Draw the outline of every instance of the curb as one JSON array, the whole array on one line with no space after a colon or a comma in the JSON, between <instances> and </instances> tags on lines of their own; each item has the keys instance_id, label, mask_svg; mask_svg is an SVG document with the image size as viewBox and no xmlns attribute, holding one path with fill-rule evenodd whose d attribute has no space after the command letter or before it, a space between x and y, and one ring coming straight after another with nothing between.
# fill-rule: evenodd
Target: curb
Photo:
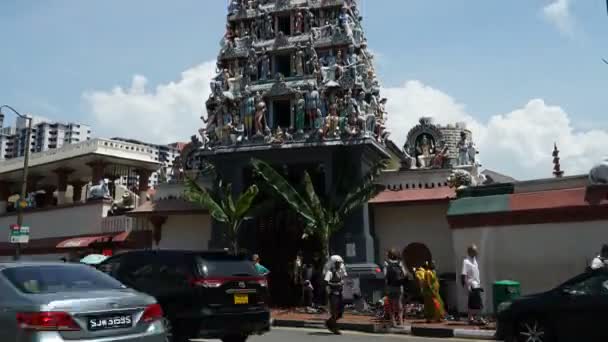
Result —
<instances>
[{"instance_id":1,"label":"curb","mask_svg":"<svg viewBox=\"0 0 608 342\"><path fill-rule=\"evenodd\" d=\"M473 330L463 329L435 328L404 326L402 329L389 327L384 324L368 324L346 323L338 323L339 329L344 330L380 334L388 334L409 335L422 337L443 338L453 338L453 337L466 339L489 340L495 340L495 331L491 330ZM320 322L314 322L293 320L273 319L272 325L278 327L304 328L317 329L325 329L324 323Z\"/></svg>"}]
</instances>

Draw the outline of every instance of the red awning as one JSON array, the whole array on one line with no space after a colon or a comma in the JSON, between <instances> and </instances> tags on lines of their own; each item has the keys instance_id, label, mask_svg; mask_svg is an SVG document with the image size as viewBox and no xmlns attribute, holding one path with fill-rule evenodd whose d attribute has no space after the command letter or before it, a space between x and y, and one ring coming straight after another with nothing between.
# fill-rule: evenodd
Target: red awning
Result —
<instances>
[{"instance_id":1,"label":"red awning","mask_svg":"<svg viewBox=\"0 0 608 342\"><path fill-rule=\"evenodd\" d=\"M102 235L98 236L93 236L77 237L68 239L61 242L57 244L56 248L78 248L89 247L91 244L99 242L107 242L112 239L112 235Z\"/></svg>"}]
</instances>

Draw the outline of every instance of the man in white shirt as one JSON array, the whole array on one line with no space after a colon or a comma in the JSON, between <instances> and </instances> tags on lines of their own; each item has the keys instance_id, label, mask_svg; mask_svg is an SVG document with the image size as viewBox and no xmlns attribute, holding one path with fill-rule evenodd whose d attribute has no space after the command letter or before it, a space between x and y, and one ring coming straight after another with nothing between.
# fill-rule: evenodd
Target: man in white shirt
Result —
<instances>
[{"instance_id":1,"label":"man in white shirt","mask_svg":"<svg viewBox=\"0 0 608 342\"><path fill-rule=\"evenodd\" d=\"M477 257L478 253L477 247L475 245L471 245L467 250L467 257L464 259L461 276L461 282L462 286L467 288L468 292L468 317L470 323L475 323L477 318L483 308L483 303L481 295L482 291L480 277L480 273L476 257Z\"/></svg>"},{"instance_id":2,"label":"man in white shirt","mask_svg":"<svg viewBox=\"0 0 608 342\"><path fill-rule=\"evenodd\" d=\"M604 267L608 267L608 244L604 244L601 249L600 255L599 255L593 259L590 267L592 270L596 270L601 268Z\"/></svg>"}]
</instances>

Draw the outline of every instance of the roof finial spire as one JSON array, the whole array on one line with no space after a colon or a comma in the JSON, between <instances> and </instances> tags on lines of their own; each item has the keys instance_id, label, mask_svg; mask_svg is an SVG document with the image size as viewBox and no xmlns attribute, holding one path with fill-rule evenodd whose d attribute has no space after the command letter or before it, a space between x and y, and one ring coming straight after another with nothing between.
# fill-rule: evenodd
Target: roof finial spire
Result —
<instances>
[{"instance_id":1,"label":"roof finial spire","mask_svg":"<svg viewBox=\"0 0 608 342\"><path fill-rule=\"evenodd\" d=\"M559 151L557 147L556 143L554 143L554 149L552 154L554 167L553 168L553 174L556 178L560 178L563 176L564 172L561 168L559 155Z\"/></svg>"}]
</instances>

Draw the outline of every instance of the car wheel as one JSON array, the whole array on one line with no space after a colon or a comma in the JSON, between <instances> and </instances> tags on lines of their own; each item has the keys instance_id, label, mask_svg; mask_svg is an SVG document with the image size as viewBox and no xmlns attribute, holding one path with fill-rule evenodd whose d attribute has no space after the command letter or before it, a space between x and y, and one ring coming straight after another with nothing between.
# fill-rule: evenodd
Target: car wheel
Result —
<instances>
[{"instance_id":1,"label":"car wheel","mask_svg":"<svg viewBox=\"0 0 608 342\"><path fill-rule=\"evenodd\" d=\"M222 342L245 342L248 338L248 336L229 336L222 338Z\"/></svg>"},{"instance_id":2,"label":"car wheel","mask_svg":"<svg viewBox=\"0 0 608 342\"><path fill-rule=\"evenodd\" d=\"M513 340L517 342L547 342L551 341L548 329L546 324L542 320L535 318L531 318L522 321L518 324L516 334L517 334Z\"/></svg>"}]
</instances>

